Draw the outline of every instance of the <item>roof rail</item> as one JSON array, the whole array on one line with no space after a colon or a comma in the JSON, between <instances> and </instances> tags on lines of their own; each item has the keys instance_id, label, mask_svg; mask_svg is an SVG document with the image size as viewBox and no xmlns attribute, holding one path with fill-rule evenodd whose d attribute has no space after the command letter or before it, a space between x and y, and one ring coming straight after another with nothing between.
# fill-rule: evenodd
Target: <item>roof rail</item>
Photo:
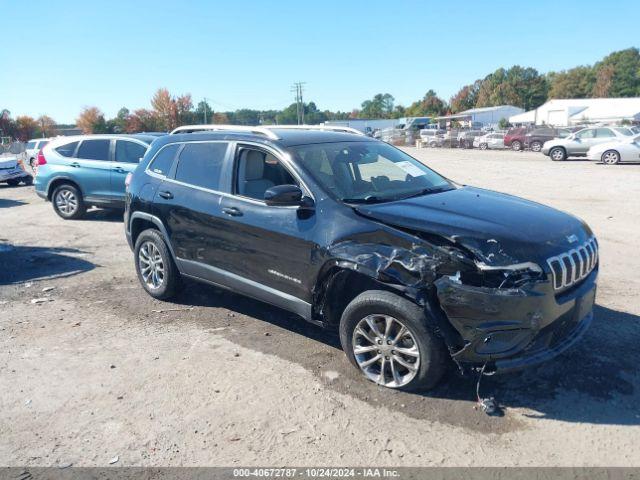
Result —
<instances>
[{"instance_id":1,"label":"roof rail","mask_svg":"<svg viewBox=\"0 0 640 480\"><path fill-rule=\"evenodd\" d=\"M220 131L243 132L255 133L264 135L270 139L276 140L280 138L272 131L263 127L259 127L234 125L208 124L202 124L198 125L186 125L178 127L169 133L171 134L190 133L206 131Z\"/></svg>"},{"instance_id":2,"label":"roof rail","mask_svg":"<svg viewBox=\"0 0 640 480\"><path fill-rule=\"evenodd\" d=\"M347 133L351 133L359 135L365 135L364 133L352 127L327 125L268 125L261 128L270 129L291 129L312 130L335 131Z\"/></svg>"}]
</instances>

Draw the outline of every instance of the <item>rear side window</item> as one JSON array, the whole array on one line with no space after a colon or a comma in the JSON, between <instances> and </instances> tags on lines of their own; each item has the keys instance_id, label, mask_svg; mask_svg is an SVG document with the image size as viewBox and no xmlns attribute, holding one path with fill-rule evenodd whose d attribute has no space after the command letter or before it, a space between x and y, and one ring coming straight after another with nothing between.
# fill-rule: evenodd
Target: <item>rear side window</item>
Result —
<instances>
[{"instance_id":1,"label":"rear side window","mask_svg":"<svg viewBox=\"0 0 640 480\"><path fill-rule=\"evenodd\" d=\"M99 160L105 161L109 159L110 140L106 139L102 139L98 140L83 140L78 150L77 157L82 159Z\"/></svg>"},{"instance_id":2,"label":"rear side window","mask_svg":"<svg viewBox=\"0 0 640 480\"><path fill-rule=\"evenodd\" d=\"M144 155L147 149L147 147L132 141L120 140L116 140L115 157L115 161L126 163L139 163L139 161Z\"/></svg>"},{"instance_id":3,"label":"rear side window","mask_svg":"<svg viewBox=\"0 0 640 480\"><path fill-rule=\"evenodd\" d=\"M220 176L224 160L228 145L227 143L191 143L185 145L179 156L179 161L176 169L175 180L189 184L213 190L218 190L220 181Z\"/></svg>"},{"instance_id":4,"label":"rear side window","mask_svg":"<svg viewBox=\"0 0 640 480\"><path fill-rule=\"evenodd\" d=\"M171 144L161 149L152 162L148 169L157 174L166 176L170 171L179 146L179 144Z\"/></svg>"},{"instance_id":5,"label":"rear side window","mask_svg":"<svg viewBox=\"0 0 640 480\"><path fill-rule=\"evenodd\" d=\"M73 142L66 144L62 145L56 148L55 149L56 152L65 157L72 157L74 153L79 142L75 141L77 142Z\"/></svg>"},{"instance_id":6,"label":"rear side window","mask_svg":"<svg viewBox=\"0 0 640 480\"><path fill-rule=\"evenodd\" d=\"M596 136L599 137L615 137L615 135L611 129L605 128L598 128L596 131Z\"/></svg>"}]
</instances>

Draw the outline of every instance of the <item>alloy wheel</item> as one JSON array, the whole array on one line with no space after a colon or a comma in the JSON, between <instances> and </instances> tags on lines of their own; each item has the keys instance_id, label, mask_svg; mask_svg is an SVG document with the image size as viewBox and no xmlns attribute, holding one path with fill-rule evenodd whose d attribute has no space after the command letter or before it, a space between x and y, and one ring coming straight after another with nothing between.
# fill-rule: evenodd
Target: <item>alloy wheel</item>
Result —
<instances>
[{"instance_id":1,"label":"alloy wheel","mask_svg":"<svg viewBox=\"0 0 640 480\"><path fill-rule=\"evenodd\" d=\"M562 149L558 148L554 149L553 149L551 153L551 156L553 160L558 161L564 160L564 153Z\"/></svg>"},{"instance_id":2,"label":"alloy wheel","mask_svg":"<svg viewBox=\"0 0 640 480\"><path fill-rule=\"evenodd\" d=\"M417 374L420 366L420 354L416 340L412 332L399 320L389 315L375 314L364 318L357 324L352 337L352 348L357 363L366 377L380 385L391 388L397 388L405 386L413 380Z\"/></svg>"},{"instance_id":3,"label":"alloy wheel","mask_svg":"<svg viewBox=\"0 0 640 480\"><path fill-rule=\"evenodd\" d=\"M615 164L619 162L619 155L617 152L613 151L608 151L603 154L602 159L603 163L610 165L611 165Z\"/></svg>"},{"instance_id":4,"label":"alloy wheel","mask_svg":"<svg viewBox=\"0 0 640 480\"><path fill-rule=\"evenodd\" d=\"M530 147L533 152L538 152L541 150L542 146L539 142L533 142Z\"/></svg>"},{"instance_id":5,"label":"alloy wheel","mask_svg":"<svg viewBox=\"0 0 640 480\"><path fill-rule=\"evenodd\" d=\"M69 216L73 215L76 211L78 207L78 200L74 192L70 190L66 189L61 189L56 193L55 202L57 209L65 215Z\"/></svg>"},{"instance_id":6,"label":"alloy wheel","mask_svg":"<svg viewBox=\"0 0 640 480\"><path fill-rule=\"evenodd\" d=\"M140 246L138 257L139 267L140 273L145 284L152 289L157 289L161 287L165 279L164 272L164 262L158 248L153 242L147 241Z\"/></svg>"},{"instance_id":7,"label":"alloy wheel","mask_svg":"<svg viewBox=\"0 0 640 480\"><path fill-rule=\"evenodd\" d=\"M516 151L520 151L522 147L521 142L517 141L513 141L515 142L512 142L512 149Z\"/></svg>"}]
</instances>

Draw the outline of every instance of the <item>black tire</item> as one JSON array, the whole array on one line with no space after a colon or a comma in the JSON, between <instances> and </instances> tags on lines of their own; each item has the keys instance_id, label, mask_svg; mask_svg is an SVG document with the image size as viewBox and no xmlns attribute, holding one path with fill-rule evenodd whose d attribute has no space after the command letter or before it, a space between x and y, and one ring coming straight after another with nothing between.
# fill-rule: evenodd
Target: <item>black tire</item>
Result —
<instances>
[{"instance_id":1,"label":"black tire","mask_svg":"<svg viewBox=\"0 0 640 480\"><path fill-rule=\"evenodd\" d=\"M603 153L603 154L601 158L602 163L606 165L614 165L619 163L620 161L620 155L618 151L614 150L608 150Z\"/></svg>"},{"instance_id":2,"label":"black tire","mask_svg":"<svg viewBox=\"0 0 640 480\"><path fill-rule=\"evenodd\" d=\"M15 179L10 179L6 181L8 185L14 187L19 185L20 183L20 179L13 178Z\"/></svg>"},{"instance_id":3,"label":"black tire","mask_svg":"<svg viewBox=\"0 0 640 480\"><path fill-rule=\"evenodd\" d=\"M531 151L536 152L540 152L542 148L542 143L538 141L535 141L531 143L530 146Z\"/></svg>"},{"instance_id":4,"label":"black tire","mask_svg":"<svg viewBox=\"0 0 640 480\"><path fill-rule=\"evenodd\" d=\"M147 229L140 233L136 241L134 249L136 271L139 281L148 294L156 299L165 300L169 299L175 296L178 291L181 284L181 276L176 266L172 256L162 236L158 230L152 229ZM152 287L144 278L141 268L141 249L151 243L157 250L162 260L163 270L162 280L158 287Z\"/></svg>"},{"instance_id":5,"label":"black tire","mask_svg":"<svg viewBox=\"0 0 640 480\"><path fill-rule=\"evenodd\" d=\"M522 150L522 144L520 141L516 140L514 140L511 145L511 147L514 151L518 151Z\"/></svg>"},{"instance_id":6,"label":"black tire","mask_svg":"<svg viewBox=\"0 0 640 480\"><path fill-rule=\"evenodd\" d=\"M437 143L438 142L432 141L428 143L431 148L434 148L438 146Z\"/></svg>"},{"instance_id":7,"label":"black tire","mask_svg":"<svg viewBox=\"0 0 640 480\"><path fill-rule=\"evenodd\" d=\"M82 218L87 210L81 193L78 188L73 185L68 183L64 183L56 187L51 197L52 204L55 212L62 218L66 220L76 220ZM75 208L70 207L68 209L59 197L60 196L67 198L67 202L72 202L75 204Z\"/></svg>"},{"instance_id":8,"label":"black tire","mask_svg":"<svg viewBox=\"0 0 640 480\"><path fill-rule=\"evenodd\" d=\"M354 352L354 332L359 322L371 315L384 315L392 317L404 325L415 339L419 353L419 366L413 378L404 385L397 387L390 387L408 391L427 390L436 386L446 372L448 355L446 348L442 340L429 329L425 320L424 311L417 305L402 297L386 291L371 290L361 294L351 301L342 314L339 330L342 347L351 363L367 376L359 365ZM391 354L395 353L392 349Z\"/></svg>"},{"instance_id":9,"label":"black tire","mask_svg":"<svg viewBox=\"0 0 640 480\"><path fill-rule=\"evenodd\" d=\"M567 156L566 150L562 147L554 147L550 149L549 153L549 157L554 161L562 161L566 160Z\"/></svg>"},{"instance_id":10,"label":"black tire","mask_svg":"<svg viewBox=\"0 0 640 480\"><path fill-rule=\"evenodd\" d=\"M488 144L484 143L481 143L479 146L480 149L483 150L487 150L488 148Z\"/></svg>"},{"instance_id":11,"label":"black tire","mask_svg":"<svg viewBox=\"0 0 640 480\"><path fill-rule=\"evenodd\" d=\"M33 177L29 175L30 176L23 177L21 180L24 185L29 186L33 184Z\"/></svg>"}]
</instances>

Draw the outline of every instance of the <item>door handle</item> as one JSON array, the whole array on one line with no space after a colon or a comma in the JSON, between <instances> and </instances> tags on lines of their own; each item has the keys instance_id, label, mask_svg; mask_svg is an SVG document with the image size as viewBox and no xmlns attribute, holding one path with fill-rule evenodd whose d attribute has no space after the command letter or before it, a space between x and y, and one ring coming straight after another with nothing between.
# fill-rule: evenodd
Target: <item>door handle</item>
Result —
<instances>
[{"instance_id":1,"label":"door handle","mask_svg":"<svg viewBox=\"0 0 640 480\"><path fill-rule=\"evenodd\" d=\"M167 199L171 199L173 198L173 194L169 191L160 191L158 194L163 198Z\"/></svg>"},{"instance_id":2,"label":"door handle","mask_svg":"<svg viewBox=\"0 0 640 480\"><path fill-rule=\"evenodd\" d=\"M74 162L69 165L74 168L79 168L81 166L78 162Z\"/></svg>"},{"instance_id":3,"label":"door handle","mask_svg":"<svg viewBox=\"0 0 640 480\"><path fill-rule=\"evenodd\" d=\"M114 170L113 171L120 173L125 173L125 170L121 167L116 167L112 169Z\"/></svg>"},{"instance_id":4,"label":"door handle","mask_svg":"<svg viewBox=\"0 0 640 480\"><path fill-rule=\"evenodd\" d=\"M243 215L242 211L235 207L227 207L222 209L222 212L228 215L233 216L241 216Z\"/></svg>"}]
</instances>

